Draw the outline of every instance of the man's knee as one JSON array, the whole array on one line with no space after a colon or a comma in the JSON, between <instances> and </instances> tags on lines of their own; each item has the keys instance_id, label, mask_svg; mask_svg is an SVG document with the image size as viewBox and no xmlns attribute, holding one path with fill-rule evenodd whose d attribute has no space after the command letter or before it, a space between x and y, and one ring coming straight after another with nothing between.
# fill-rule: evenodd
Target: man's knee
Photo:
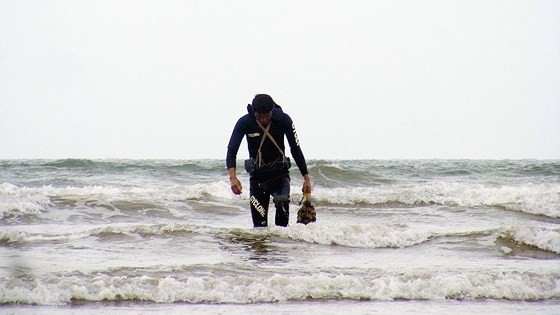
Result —
<instances>
[{"instance_id":1,"label":"man's knee","mask_svg":"<svg viewBox=\"0 0 560 315\"><path fill-rule=\"evenodd\" d=\"M278 195L274 197L273 201L275 205L276 209L275 224L279 226L286 226L288 225L289 217L289 203L290 201L288 196L284 195Z\"/></svg>"},{"instance_id":2,"label":"man's knee","mask_svg":"<svg viewBox=\"0 0 560 315\"><path fill-rule=\"evenodd\" d=\"M290 200L288 196L284 195L278 195L273 198L273 199L276 209L288 209L289 204Z\"/></svg>"}]
</instances>

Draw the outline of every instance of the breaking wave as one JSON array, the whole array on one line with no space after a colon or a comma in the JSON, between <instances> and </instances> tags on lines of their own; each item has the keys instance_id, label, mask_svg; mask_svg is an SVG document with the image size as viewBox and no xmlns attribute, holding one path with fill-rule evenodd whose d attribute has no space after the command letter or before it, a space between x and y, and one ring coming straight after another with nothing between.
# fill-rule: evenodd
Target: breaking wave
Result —
<instances>
[{"instance_id":1,"label":"breaking wave","mask_svg":"<svg viewBox=\"0 0 560 315\"><path fill-rule=\"evenodd\" d=\"M189 303L237 303L242 304L287 301L321 300L342 299L387 301L397 299L416 300L463 299L499 299L522 301L533 301L560 298L560 276L556 274L525 272L478 271L474 272L440 273L409 272L401 274L376 274L314 273L306 275L272 275L244 274L220 276L219 269L204 276L194 275L181 270L164 272L168 275L116 275L106 272L98 272L94 274L54 275L46 275L40 278L23 278L0 282L0 303L13 303L51 305L69 304L73 301L150 301L160 303L184 302ZM221 267L205 266L210 270Z\"/></svg>"},{"instance_id":2,"label":"breaking wave","mask_svg":"<svg viewBox=\"0 0 560 315\"><path fill-rule=\"evenodd\" d=\"M313 194L318 204L329 205L438 205L468 207L494 207L554 218L560 217L560 184L528 184L521 186L495 186L442 182L411 185L384 185L372 187L332 188L315 187ZM247 198L247 196L235 197L231 192L227 183L221 181L200 184L153 187L94 186L74 187L55 187L51 186L35 187L19 187L8 183L0 184L0 218L32 215L39 216L60 201L91 200L108 205L116 200L138 201L143 200L165 203L169 201L192 200L219 200L226 201L235 198ZM299 187L293 186L292 202L297 203L301 197Z\"/></svg>"},{"instance_id":3,"label":"breaking wave","mask_svg":"<svg viewBox=\"0 0 560 315\"><path fill-rule=\"evenodd\" d=\"M111 186L58 187L48 186L34 188L28 187L18 187L8 183L0 184L0 219L8 217L33 216L39 216L57 205L74 205L79 201L83 202L87 201L91 205L103 205L110 208L119 208L111 203L126 201L135 202L145 200L152 202L160 202L188 200L199 200L216 198L227 199L233 198L225 182L217 182L213 183L189 185L180 185L164 187L133 187Z\"/></svg>"},{"instance_id":4,"label":"breaking wave","mask_svg":"<svg viewBox=\"0 0 560 315\"><path fill-rule=\"evenodd\" d=\"M272 227L260 229L221 227L181 223L137 224L122 223L107 225L85 230L68 231L65 235L18 230L17 228L7 228L0 232L0 244L39 242L75 239L93 236L101 238L138 235L145 237L155 236L174 237L192 234L201 234L208 235L214 238L222 238L226 236L239 237L245 239L259 239L263 237L274 237L287 240L299 241L313 244L330 245L358 248L403 248L418 245L437 238L454 237L474 237L488 235L510 239L517 243L532 246L544 251L560 254L560 230L541 226L528 227L524 226L505 227L482 230L470 230L451 232L445 232L425 230L403 224L378 223L372 224L320 223L305 225L298 224L286 227Z\"/></svg>"},{"instance_id":5,"label":"breaking wave","mask_svg":"<svg viewBox=\"0 0 560 315\"><path fill-rule=\"evenodd\" d=\"M258 239L264 237L275 237L283 239L326 245L335 245L359 248L397 248L408 247L423 243L437 236L435 232L420 231L403 224L324 224L296 225L285 228L279 227L272 227L261 229L250 229L218 227L180 223L164 223L160 224L113 224L86 230L76 231L62 235L51 235L47 232L43 233L10 229L0 232L0 242L6 244L17 243L42 242L56 240L56 241L81 238L92 236L103 238L115 236L122 236L139 235L143 237L155 236L170 237L192 234L202 234L209 235L215 238L221 238L225 236L240 237L246 239Z\"/></svg>"},{"instance_id":6,"label":"breaking wave","mask_svg":"<svg viewBox=\"0 0 560 315\"><path fill-rule=\"evenodd\" d=\"M433 204L451 206L478 207L496 207L555 218L560 217L560 184L529 184L518 187L512 186L491 186L443 182L416 185L391 185L372 187L339 188L325 189L317 188L315 195L320 202L345 205L362 204L376 205L389 204L418 205L428 205Z\"/></svg>"},{"instance_id":7,"label":"breaking wave","mask_svg":"<svg viewBox=\"0 0 560 315\"><path fill-rule=\"evenodd\" d=\"M560 229L556 227L556 229L539 226L517 226L512 228L506 229L502 232L502 237L513 240L517 243L532 246L542 250L549 251L560 255Z\"/></svg>"}]
</instances>

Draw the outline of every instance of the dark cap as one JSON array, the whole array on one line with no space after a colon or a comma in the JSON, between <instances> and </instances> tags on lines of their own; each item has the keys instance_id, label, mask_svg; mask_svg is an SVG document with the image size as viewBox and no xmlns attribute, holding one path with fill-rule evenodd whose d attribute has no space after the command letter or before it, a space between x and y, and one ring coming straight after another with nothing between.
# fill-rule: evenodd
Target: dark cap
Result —
<instances>
[{"instance_id":1,"label":"dark cap","mask_svg":"<svg viewBox=\"0 0 560 315\"><path fill-rule=\"evenodd\" d=\"M252 106L255 112L262 113L266 113L271 112L275 104L274 100L269 95L265 94L257 94L254 98L252 102Z\"/></svg>"}]
</instances>

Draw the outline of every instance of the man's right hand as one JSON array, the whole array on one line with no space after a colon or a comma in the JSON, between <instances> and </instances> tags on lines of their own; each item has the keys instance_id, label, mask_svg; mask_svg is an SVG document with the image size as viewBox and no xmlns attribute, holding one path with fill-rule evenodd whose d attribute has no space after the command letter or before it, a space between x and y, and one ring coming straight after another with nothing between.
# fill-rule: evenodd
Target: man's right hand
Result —
<instances>
[{"instance_id":1,"label":"man's right hand","mask_svg":"<svg viewBox=\"0 0 560 315\"><path fill-rule=\"evenodd\" d=\"M231 177L230 180L231 189L234 194L238 195L242 193L242 186L241 182L236 178L238 177Z\"/></svg>"}]
</instances>

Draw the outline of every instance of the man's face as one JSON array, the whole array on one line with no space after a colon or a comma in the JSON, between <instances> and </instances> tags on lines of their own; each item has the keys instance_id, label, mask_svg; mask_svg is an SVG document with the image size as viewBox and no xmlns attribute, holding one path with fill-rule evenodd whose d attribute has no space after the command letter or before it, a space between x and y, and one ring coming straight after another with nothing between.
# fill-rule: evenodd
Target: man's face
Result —
<instances>
[{"instance_id":1,"label":"man's face","mask_svg":"<svg viewBox=\"0 0 560 315\"><path fill-rule=\"evenodd\" d=\"M255 117L258 122L263 126L267 126L270 122L272 118L272 111L271 111L267 113L263 113L255 112Z\"/></svg>"}]
</instances>

